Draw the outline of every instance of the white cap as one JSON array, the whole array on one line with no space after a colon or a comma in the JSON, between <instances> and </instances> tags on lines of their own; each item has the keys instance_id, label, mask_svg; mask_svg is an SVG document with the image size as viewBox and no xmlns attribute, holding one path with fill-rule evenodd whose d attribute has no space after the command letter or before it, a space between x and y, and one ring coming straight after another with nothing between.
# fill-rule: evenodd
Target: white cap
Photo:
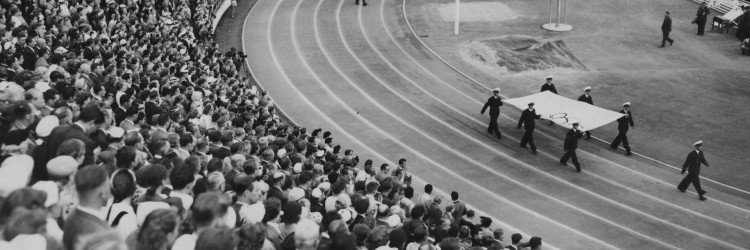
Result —
<instances>
[{"instance_id":1,"label":"white cap","mask_svg":"<svg viewBox=\"0 0 750 250\"><path fill-rule=\"evenodd\" d=\"M66 177L70 176L76 172L79 165L78 161L71 156L67 155L60 155L50 160L46 165L47 170L50 176L57 177Z\"/></svg>"},{"instance_id":2,"label":"white cap","mask_svg":"<svg viewBox=\"0 0 750 250\"><path fill-rule=\"evenodd\" d=\"M322 191L326 191L330 190L331 186L331 183L329 182L323 182L319 184L318 187Z\"/></svg>"},{"instance_id":3,"label":"white cap","mask_svg":"<svg viewBox=\"0 0 750 250\"><path fill-rule=\"evenodd\" d=\"M52 130L59 125L59 120L56 116L52 115L48 115L41 119L37 125L37 126L35 131L37 135L41 137L45 137L49 136Z\"/></svg>"},{"instance_id":4,"label":"white cap","mask_svg":"<svg viewBox=\"0 0 750 250\"><path fill-rule=\"evenodd\" d=\"M58 203L59 199L59 192L58 187L56 183L51 181L40 181L31 186L31 188L45 192L47 195L45 202L45 207L49 207L54 204Z\"/></svg>"},{"instance_id":5,"label":"white cap","mask_svg":"<svg viewBox=\"0 0 750 250\"><path fill-rule=\"evenodd\" d=\"M592 89L590 88L592 87L588 86L584 88L584 91L588 91Z\"/></svg>"},{"instance_id":6,"label":"white cap","mask_svg":"<svg viewBox=\"0 0 750 250\"><path fill-rule=\"evenodd\" d=\"M502 90L500 88L496 88L491 91L495 92L499 92Z\"/></svg>"},{"instance_id":7,"label":"white cap","mask_svg":"<svg viewBox=\"0 0 750 250\"><path fill-rule=\"evenodd\" d=\"M696 142L695 141L694 146L702 145L704 143L702 142L704 141L700 140Z\"/></svg>"},{"instance_id":8,"label":"white cap","mask_svg":"<svg viewBox=\"0 0 750 250\"><path fill-rule=\"evenodd\" d=\"M400 223L401 225L401 220L399 216L394 214L395 215L390 215L386 220L387 223L392 227L397 227Z\"/></svg>"},{"instance_id":9,"label":"white cap","mask_svg":"<svg viewBox=\"0 0 750 250\"><path fill-rule=\"evenodd\" d=\"M551 79L554 77L551 75L547 75L545 79Z\"/></svg>"},{"instance_id":10,"label":"white cap","mask_svg":"<svg viewBox=\"0 0 750 250\"><path fill-rule=\"evenodd\" d=\"M629 106L632 104L630 102L626 102L622 105L624 106L622 107Z\"/></svg>"},{"instance_id":11,"label":"white cap","mask_svg":"<svg viewBox=\"0 0 750 250\"><path fill-rule=\"evenodd\" d=\"M311 193L312 197L318 198L318 199L322 197L323 193L322 192L319 188L314 188L316 189L313 189Z\"/></svg>"},{"instance_id":12,"label":"white cap","mask_svg":"<svg viewBox=\"0 0 750 250\"><path fill-rule=\"evenodd\" d=\"M0 196L6 196L13 191L24 187L28 184L34 164L34 161L32 157L28 155L16 155L5 159L0 166Z\"/></svg>"},{"instance_id":13,"label":"white cap","mask_svg":"<svg viewBox=\"0 0 750 250\"><path fill-rule=\"evenodd\" d=\"M125 132L122 128L114 126L111 126L107 132L112 138L123 138Z\"/></svg>"},{"instance_id":14,"label":"white cap","mask_svg":"<svg viewBox=\"0 0 750 250\"><path fill-rule=\"evenodd\" d=\"M303 198L304 198L305 194L304 190L300 188L296 187L292 189L291 189L288 194L288 197L290 201L297 201Z\"/></svg>"},{"instance_id":15,"label":"white cap","mask_svg":"<svg viewBox=\"0 0 750 250\"><path fill-rule=\"evenodd\" d=\"M341 216L341 220L345 222L346 223L348 223L349 220L351 220L353 216L352 211L351 211L348 209L342 209L338 211L339 215Z\"/></svg>"},{"instance_id":16,"label":"white cap","mask_svg":"<svg viewBox=\"0 0 750 250\"><path fill-rule=\"evenodd\" d=\"M302 168L303 164L299 162L297 163L293 166L293 170L294 174L298 174L301 173L303 169Z\"/></svg>"},{"instance_id":17,"label":"white cap","mask_svg":"<svg viewBox=\"0 0 750 250\"><path fill-rule=\"evenodd\" d=\"M285 157L287 153L286 149L282 148L278 150L277 155L280 159L281 158Z\"/></svg>"},{"instance_id":18,"label":"white cap","mask_svg":"<svg viewBox=\"0 0 750 250\"><path fill-rule=\"evenodd\" d=\"M42 92L44 92L50 89L52 89L51 88L47 82L41 81L37 81L34 87Z\"/></svg>"}]
</instances>

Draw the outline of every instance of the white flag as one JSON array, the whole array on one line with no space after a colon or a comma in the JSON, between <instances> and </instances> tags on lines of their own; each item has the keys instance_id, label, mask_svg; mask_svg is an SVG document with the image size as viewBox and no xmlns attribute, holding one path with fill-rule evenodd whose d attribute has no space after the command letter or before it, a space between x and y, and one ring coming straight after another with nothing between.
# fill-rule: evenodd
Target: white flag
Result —
<instances>
[{"instance_id":1,"label":"white flag","mask_svg":"<svg viewBox=\"0 0 750 250\"><path fill-rule=\"evenodd\" d=\"M536 112L543 119L547 119L567 128L572 128L573 123L579 123L579 129L585 131L594 129L612 122L623 116L624 114L601 108L577 100L571 99L552 93L548 91L542 92L522 97L507 99L503 101L523 110L527 108L529 103L533 102Z\"/></svg>"}]
</instances>

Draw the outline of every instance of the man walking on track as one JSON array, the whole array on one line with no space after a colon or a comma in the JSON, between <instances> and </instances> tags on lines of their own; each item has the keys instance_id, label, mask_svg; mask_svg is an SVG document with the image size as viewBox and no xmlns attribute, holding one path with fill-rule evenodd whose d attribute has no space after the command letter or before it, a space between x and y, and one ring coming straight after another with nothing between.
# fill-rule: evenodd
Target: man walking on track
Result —
<instances>
[{"instance_id":1,"label":"man walking on track","mask_svg":"<svg viewBox=\"0 0 750 250\"><path fill-rule=\"evenodd\" d=\"M588 103L591 105L593 105L593 100L590 94L591 90L591 88L592 87L588 86L584 89L584 94L579 97L578 100L579 101ZM589 131L585 131L586 138L587 140L591 138L591 134Z\"/></svg>"},{"instance_id":2,"label":"man walking on track","mask_svg":"<svg viewBox=\"0 0 750 250\"><path fill-rule=\"evenodd\" d=\"M697 35L703 36L704 34L705 25L707 21L707 17L710 13L710 11L708 7L707 8L707 3L704 1L699 8L697 12L697 16L696 17L695 22L698 26L698 30L696 34Z\"/></svg>"},{"instance_id":3,"label":"man walking on track","mask_svg":"<svg viewBox=\"0 0 750 250\"><path fill-rule=\"evenodd\" d=\"M500 91L500 88L495 88L493 91L493 96L491 96L483 107L480 113L483 115L486 109L489 107L490 121L489 126L487 132L491 134L494 132L497 136L499 140L502 134L498 129L497 120L500 111L499 107L503 105L503 103L499 95Z\"/></svg>"},{"instance_id":4,"label":"man walking on track","mask_svg":"<svg viewBox=\"0 0 750 250\"><path fill-rule=\"evenodd\" d=\"M706 167L710 167L705 158L702 150L700 150L702 146L703 141L699 141L694 144L694 149L688 155L682 169L681 174L685 174L687 169L688 175L679 183L678 188L680 192L685 192L689 185L692 183L696 190L699 195L699 199L704 202L707 198L703 196L708 193L701 188L699 173L700 175L700 168L701 164L705 165Z\"/></svg>"},{"instance_id":5,"label":"man walking on track","mask_svg":"<svg viewBox=\"0 0 750 250\"><path fill-rule=\"evenodd\" d=\"M623 109L619 112L625 115L617 120L618 124L618 130L619 132L617 136L614 140L610 145L613 150L617 150L617 149L621 142L626 150L626 155L632 155L629 145L626 133L627 133L630 127L634 127L634 123L632 113L629 109L630 105L630 101L623 104Z\"/></svg>"},{"instance_id":6,"label":"man walking on track","mask_svg":"<svg viewBox=\"0 0 750 250\"><path fill-rule=\"evenodd\" d=\"M517 128L521 130L522 124L525 131L523 137L520 143L521 148L526 148L527 142L530 146L533 154L536 154L537 148L535 145L533 138L533 134L535 127L535 119L539 119L542 115L537 115L534 109L534 102L528 104L528 108L522 112L522 114L519 120Z\"/></svg>"},{"instance_id":7,"label":"man walking on track","mask_svg":"<svg viewBox=\"0 0 750 250\"><path fill-rule=\"evenodd\" d=\"M567 132L566 137L564 141L564 149L565 153L560 160L560 163L567 166L568 159L572 159L572 161L578 172L581 172L580 162L579 164L575 150L577 149L578 138L581 138L584 134L577 128L579 124L577 123L572 124L573 127Z\"/></svg>"},{"instance_id":8,"label":"man walking on track","mask_svg":"<svg viewBox=\"0 0 750 250\"><path fill-rule=\"evenodd\" d=\"M541 90L541 92L548 91L549 91L555 94L559 94L558 93L554 84L553 82L552 84L552 79L553 79L552 75L548 75L546 78L546 82L542 85ZM555 124L550 119L549 124L551 125Z\"/></svg>"},{"instance_id":9,"label":"man walking on track","mask_svg":"<svg viewBox=\"0 0 750 250\"><path fill-rule=\"evenodd\" d=\"M672 21L668 11L665 12L665 16L661 29L662 29L663 37L661 48L665 48L665 43L669 41L671 47L672 44L673 46L674 40L668 37L671 31Z\"/></svg>"}]
</instances>

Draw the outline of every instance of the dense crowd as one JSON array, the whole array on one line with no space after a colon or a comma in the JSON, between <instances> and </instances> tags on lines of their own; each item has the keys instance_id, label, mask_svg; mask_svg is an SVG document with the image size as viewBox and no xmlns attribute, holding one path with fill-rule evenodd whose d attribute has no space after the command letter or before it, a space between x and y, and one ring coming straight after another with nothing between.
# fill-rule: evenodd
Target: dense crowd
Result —
<instances>
[{"instance_id":1,"label":"dense crowd","mask_svg":"<svg viewBox=\"0 0 750 250\"><path fill-rule=\"evenodd\" d=\"M355 153L336 144L331 133L321 129L309 130L282 123L266 94L250 84L240 71L245 55L235 49L222 53L213 41L212 10L217 4L209 0L118 0L86 1L2 0L0 8L0 80L0 141L2 148L0 167L0 249L211 249L343 249L495 249L541 249L541 239L535 236L527 240L515 233L506 242L503 230L493 226L490 218L478 217L453 192L448 203L428 183L417 197L404 158L395 165L361 162Z\"/></svg>"}]
</instances>

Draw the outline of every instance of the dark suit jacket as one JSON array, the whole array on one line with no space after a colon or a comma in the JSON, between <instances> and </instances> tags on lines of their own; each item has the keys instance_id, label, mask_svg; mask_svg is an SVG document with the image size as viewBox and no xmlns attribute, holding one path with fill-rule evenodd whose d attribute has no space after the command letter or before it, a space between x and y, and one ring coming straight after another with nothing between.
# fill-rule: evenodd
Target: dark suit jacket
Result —
<instances>
[{"instance_id":1,"label":"dark suit jacket","mask_svg":"<svg viewBox=\"0 0 750 250\"><path fill-rule=\"evenodd\" d=\"M573 150L577 148L578 138L581 138L584 134L579 130L570 129L567 133L564 142L564 151Z\"/></svg>"},{"instance_id":2,"label":"dark suit jacket","mask_svg":"<svg viewBox=\"0 0 750 250\"><path fill-rule=\"evenodd\" d=\"M73 138L83 141L86 147L85 158L81 166L85 166L94 163L94 157L93 152L97 145L83 130L82 128L74 124L70 124L68 125L62 125L54 128L48 138L49 147L48 148L42 163L45 164L51 159L56 156L56 151L65 140Z\"/></svg>"},{"instance_id":3,"label":"dark suit jacket","mask_svg":"<svg viewBox=\"0 0 750 250\"><path fill-rule=\"evenodd\" d=\"M105 230L110 228L105 221L88 213L75 209L68 217L65 221L65 224L63 230L63 237L62 241L65 250L72 250L76 249L76 245L81 237Z\"/></svg>"},{"instance_id":4,"label":"dark suit jacket","mask_svg":"<svg viewBox=\"0 0 750 250\"><path fill-rule=\"evenodd\" d=\"M549 84L545 82L542 86L540 92L549 91L553 93L558 94L558 93L554 84Z\"/></svg>"},{"instance_id":5,"label":"dark suit jacket","mask_svg":"<svg viewBox=\"0 0 750 250\"><path fill-rule=\"evenodd\" d=\"M591 95L588 96L588 97L584 94L582 94L578 99L578 101L585 102L590 104L593 105L593 100Z\"/></svg>"},{"instance_id":6,"label":"dark suit jacket","mask_svg":"<svg viewBox=\"0 0 750 250\"><path fill-rule=\"evenodd\" d=\"M691 150L687 157L682 170L683 171L687 170L688 172L696 174L699 174L700 170L700 167L701 163L707 166L708 167L709 165L706 160L702 151L696 152L696 150Z\"/></svg>"},{"instance_id":7,"label":"dark suit jacket","mask_svg":"<svg viewBox=\"0 0 750 250\"><path fill-rule=\"evenodd\" d=\"M541 116L536 114L535 110L531 110L527 108L523 111L521 116L518 122L518 126L519 130L522 126L526 129L534 129L535 127L535 119L539 119Z\"/></svg>"},{"instance_id":8,"label":"dark suit jacket","mask_svg":"<svg viewBox=\"0 0 750 250\"><path fill-rule=\"evenodd\" d=\"M231 150L225 147L218 147L215 149L210 151L210 153L214 158L223 159L230 156L231 154Z\"/></svg>"},{"instance_id":9,"label":"dark suit jacket","mask_svg":"<svg viewBox=\"0 0 750 250\"><path fill-rule=\"evenodd\" d=\"M145 103L145 111L147 122L150 122L153 116L157 114L162 114L163 112L161 108L155 103L151 101L149 101Z\"/></svg>"},{"instance_id":10,"label":"dark suit jacket","mask_svg":"<svg viewBox=\"0 0 750 250\"><path fill-rule=\"evenodd\" d=\"M489 106L490 114L491 116L495 116L499 115L499 107L503 105L503 103L500 97L495 98L494 96L491 96L483 107L481 111L482 115Z\"/></svg>"},{"instance_id":11,"label":"dark suit jacket","mask_svg":"<svg viewBox=\"0 0 750 250\"><path fill-rule=\"evenodd\" d=\"M120 124L126 117L126 111L120 107L118 106L114 107L113 106L112 110L114 114L115 118L115 124Z\"/></svg>"},{"instance_id":12,"label":"dark suit jacket","mask_svg":"<svg viewBox=\"0 0 750 250\"><path fill-rule=\"evenodd\" d=\"M626 117L624 116L618 119L617 118L618 124L618 130L623 131L628 131L630 126L634 126L633 116L631 111L625 111L624 109L619 112L623 114L627 114L630 116Z\"/></svg>"},{"instance_id":13,"label":"dark suit jacket","mask_svg":"<svg viewBox=\"0 0 750 250\"><path fill-rule=\"evenodd\" d=\"M707 18L707 15L711 14L709 8L705 6L701 6L698 10L696 16L696 22L706 22Z\"/></svg>"},{"instance_id":14,"label":"dark suit jacket","mask_svg":"<svg viewBox=\"0 0 750 250\"><path fill-rule=\"evenodd\" d=\"M672 22L671 17L669 16L665 16L663 23L661 28L663 32L671 32Z\"/></svg>"},{"instance_id":15,"label":"dark suit jacket","mask_svg":"<svg viewBox=\"0 0 750 250\"><path fill-rule=\"evenodd\" d=\"M270 185L270 186L269 190L267 194L267 198L275 197L276 198L280 200L281 202L282 207L285 205L288 199L282 190L274 186Z\"/></svg>"}]
</instances>

